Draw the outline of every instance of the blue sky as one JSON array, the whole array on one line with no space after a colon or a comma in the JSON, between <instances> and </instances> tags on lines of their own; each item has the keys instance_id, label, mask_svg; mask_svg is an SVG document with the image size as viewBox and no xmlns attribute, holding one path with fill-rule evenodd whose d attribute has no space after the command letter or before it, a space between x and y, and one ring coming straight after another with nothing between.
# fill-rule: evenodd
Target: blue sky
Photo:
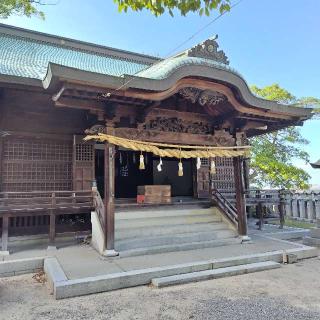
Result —
<instances>
[{"instance_id":1,"label":"blue sky","mask_svg":"<svg viewBox=\"0 0 320 320\"><path fill-rule=\"evenodd\" d=\"M238 6L177 50L180 51L206 39L214 34L218 34L220 47L225 51L229 58L232 66L244 76L248 83L263 86L277 82L297 97L310 96L320 97L320 21L319 17L320 7L320 0L307 0L303 1L293 0L272 1L268 0L243 0ZM46 15L45 22L37 18L12 17L0 22L25 28L138 52L165 57L194 33L215 17L200 17L194 13L184 17L177 15L173 18L168 15L156 18L147 12L133 13L118 13L116 5L110 0L58 0L56 5L43 7ZM311 141L306 148L313 161L320 159L320 128L320 120L313 120L305 123L301 130L304 136ZM312 177L311 184L320 184L320 170L315 170L300 162L299 166L304 167ZM47 0L52 2L56 0Z\"/></svg>"}]
</instances>

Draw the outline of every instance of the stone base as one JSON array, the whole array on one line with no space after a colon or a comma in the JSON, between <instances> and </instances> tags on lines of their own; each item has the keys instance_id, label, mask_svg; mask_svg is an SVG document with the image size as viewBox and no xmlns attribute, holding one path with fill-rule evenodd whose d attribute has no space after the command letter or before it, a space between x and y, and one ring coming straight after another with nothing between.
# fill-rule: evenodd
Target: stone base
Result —
<instances>
[{"instance_id":1,"label":"stone base","mask_svg":"<svg viewBox=\"0 0 320 320\"><path fill-rule=\"evenodd\" d=\"M105 250L102 255L102 256L107 257L114 257L119 255L119 252L118 252L114 250Z\"/></svg>"},{"instance_id":2,"label":"stone base","mask_svg":"<svg viewBox=\"0 0 320 320\"><path fill-rule=\"evenodd\" d=\"M10 254L10 252L8 251L0 251L0 256L6 256Z\"/></svg>"},{"instance_id":3,"label":"stone base","mask_svg":"<svg viewBox=\"0 0 320 320\"><path fill-rule=\"evenodd\" d=\"M308 237L303 238L303 244L310 246L316 246L320 247L320 238L314 238L310 237L306 236Z\"/></svg>"},{"instance_id":4,"label":"stone base","mask_svg":"<svg viewBox=\"0 0 320 320\"><path fill-rule=\"evenodd\" d=\"M241 242L242 243L251 243L252 241L250 237L246 235L244 236L240 236Z\"/></svg>"},{"instance_id":5,"label":"stone base","mask_svg":"<svg viewBox=\"0 0 320 320\"><path fill-rule=\"evenodd\" d=\"M52 245L50 245L47 247L47 251L56 251L57 249L57 247Z\"/></svg>"},{"instance_id":6,"label":"stone base","mask_svg":"<svg viewBox=\"0 0 320 320\"><path fill-rule=\"evenodd\" d=\"M312 228L314 229L310 229L310 237L315 238L316 238L320 239L320 228Z\"/></svg>"}]
</instances>

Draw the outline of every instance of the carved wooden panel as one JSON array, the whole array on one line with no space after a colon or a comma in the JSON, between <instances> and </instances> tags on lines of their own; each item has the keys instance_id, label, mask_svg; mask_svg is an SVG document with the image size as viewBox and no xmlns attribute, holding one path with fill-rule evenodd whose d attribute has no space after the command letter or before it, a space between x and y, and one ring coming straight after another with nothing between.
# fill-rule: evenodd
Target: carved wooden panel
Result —
<instances>
[{"instance_id":1,"label":"carved wooden panel","mask_svg":"<svg viewBox=\"0 0 320 320\"><path fill-rule=\"evenodd\" d=\"M2 165L2 191L31 191L54 190L70 190L72 186L72 143L67 141L63 141L47 139L27 138L20 138L8 137L3 144Z\"/></svg>"}]
</instances>

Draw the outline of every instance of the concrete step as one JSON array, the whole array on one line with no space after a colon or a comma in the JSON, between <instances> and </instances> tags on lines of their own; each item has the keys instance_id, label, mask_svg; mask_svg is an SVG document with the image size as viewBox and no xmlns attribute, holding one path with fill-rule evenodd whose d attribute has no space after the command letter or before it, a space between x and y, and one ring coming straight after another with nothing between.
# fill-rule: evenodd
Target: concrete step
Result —
<instances>
[{"instance_id":1,"label":"concrete step","mask_svg":"<svg viewBox=\"0 0 320 320\"><path fill-rule=\"evenodd\" d=\"M313 238L317 238L320 239L320 228L313 228L309 230L311 231L310 232L309 236Z\"/></svg>"},{"instance_id":2,"label":"concrete step","mask_svg":"<svg viewBox=\"0 0 320 320\"><path fill-rule=\"evenodd\" d=\"M208 241L222 239L231 238L236 236L236 234L233 230L226 229L222 230L217 230L213 232L206 232L174 234L162 236L148 237L143 236L136 238L132 238L121 240L116 239L117 243L116 246L119 251L123 251L128 250L139 248L148 248L156 246L172 245L177 244L184 244L198 242Z\"/></svg>"},{"instance_id":3,"label":"concrete step","mask_svg":"<svg viewBox=\"0 0 320 320\"><path fill-rule=\"evenodd\" d=\"M116 229L119 229L133 227L131 228L144 227L160 226L169 225L174 225L191 224L204 223L221 222L222 220L220 216L209 213L210 214L184 215L167 216L159 217L152 218L150 217L146 218L128 219L119 219L116 217L115 221L115 225Z\"/></svg>"},{"instance_id":4,"label":"concrete step","mask_svg":"<svg viewBox=\"0 0 320 320\"><path fill-rule=\"evenodd\" d=\"M116 240L119 240L143 236L148 237L170 235L179 234L183 233L188 234L188 233L209 232L214 232L218 230L223 230L228 229L225 223L221 222L214 222L210 223L202 223L190 224L155 226L151 228L147 227L137 227L135 228L131 226L127 228L119 228L118 229L116 225L115 236Z\"/></svg>"},{"instance_id":5,"label":"concrete step","mask_svg":"<svg viewBox=\"0 0 320 320\"><path fill-rule=\"evenodd\" d=\"M211 208L195 208L183 209L179 208L162 210L161 209L155 210L157 209L151 210L137 210L117 212L115 214L116 220L134 219L157 218L176 216L195 216L209 214L218 214L218 209L213 207Z\"/></svg>"},{"instance_id":6,"label":"concrete step","mask_svg":"<svg viewBox=\"0 0 320 320\"><path fill-rule=\"evenodd\" d=\"M152 279L152 283L154 286L159 288L174 285L184 284L192 282L196 282L206 280L232 276L239 275L261 271L269 270L277 268L281 268L279 263L272 261L266 261L264 262L260 262L228 267L210 270L189 273L170 276Z\"/></svg>"},{"instance_id":7,"label":"concrete step","mask_svg":"<svg viewBox=\"0 0 320 320\"><path fill-rule=\"evenodd\" d=\"M320 247L320 238L316 238L307 236L303 238L303 243L304 245L313 246Z\"/></svg>"},{"instance_id":8,"label":"concrete step","mask_svg":"<svg viewBox=\"0 0 320 320\"><path fill-rule=\"evenodd\" d=\"M120 251L117 247L117 241L116 244L116 249L119 253L121 258L122 257L136 256L154 254L168 252L179 251L183 251L206 248L222 246L226 245L239 244L241 243L241 239L238 237L234 237L230 238L214 240L197 242L184 243L180 244L173 244L148 247L139 248L127 250Z\"/></svg>"}]
</instances>

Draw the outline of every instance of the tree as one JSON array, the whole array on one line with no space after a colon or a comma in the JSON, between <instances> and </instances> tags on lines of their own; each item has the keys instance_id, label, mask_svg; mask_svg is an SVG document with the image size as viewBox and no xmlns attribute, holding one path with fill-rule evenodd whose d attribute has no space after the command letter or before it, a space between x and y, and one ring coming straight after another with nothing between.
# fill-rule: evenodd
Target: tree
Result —
<instances>
[{"instance_id":1,"label":"tree","mask_svg":"<svg viewBox=\"0 0 320 320\"><path fill-rule=\"evenodd\" d=\"M308 182L310 178L309 174L304 170L294 165L294 160L301 160L307 163L309 160L309 154L302 148L309 142L303 138L298 127L290 127L278 131L269 133L249 139L252 147L250 182L260 188L265 187L270 187L290 189L304 189L308 188ZM306 98L297 99L290 93L276 84L260 88L252 85L251 89L254 93L263 98L276 101L280 103L293 105L303 107L320 107L320 99L310 97Z\"/></svg>"},{"instance_id":2,"label":"tree","mask_svg":"<svg viewBox=\"0 0 320 320\"><path fill-rule=\"evenodd\" d=\"M206 14L205 15L209 16L211 11L217 10L221 13L228 11L230 11L231 5L230 6L231 0L113 0L117 4L120 12L124 11L125 13L130 8L134 11L140 11L144 9L149 11L156 16L160 16L167 11L173 17L173 12L176 8L180 14L184 16L190 12L196 12L200 15Z\"/></svg>"},{"instance_id":3,"label":"tree","mask_svg":"<svg viewBox=\"0 0 320 320\"><path fill-rule=\"evenodd\" d=\"M40 10L38 8L39 6L48 4L49 3L45 3L40 0L1 0L0 3L0 18L4 18L3 19L7 18L11 15L24 15L28 17L35 16L37 16L43 19L44 19L44 13Z\"/></svg>"}]
</instances>

